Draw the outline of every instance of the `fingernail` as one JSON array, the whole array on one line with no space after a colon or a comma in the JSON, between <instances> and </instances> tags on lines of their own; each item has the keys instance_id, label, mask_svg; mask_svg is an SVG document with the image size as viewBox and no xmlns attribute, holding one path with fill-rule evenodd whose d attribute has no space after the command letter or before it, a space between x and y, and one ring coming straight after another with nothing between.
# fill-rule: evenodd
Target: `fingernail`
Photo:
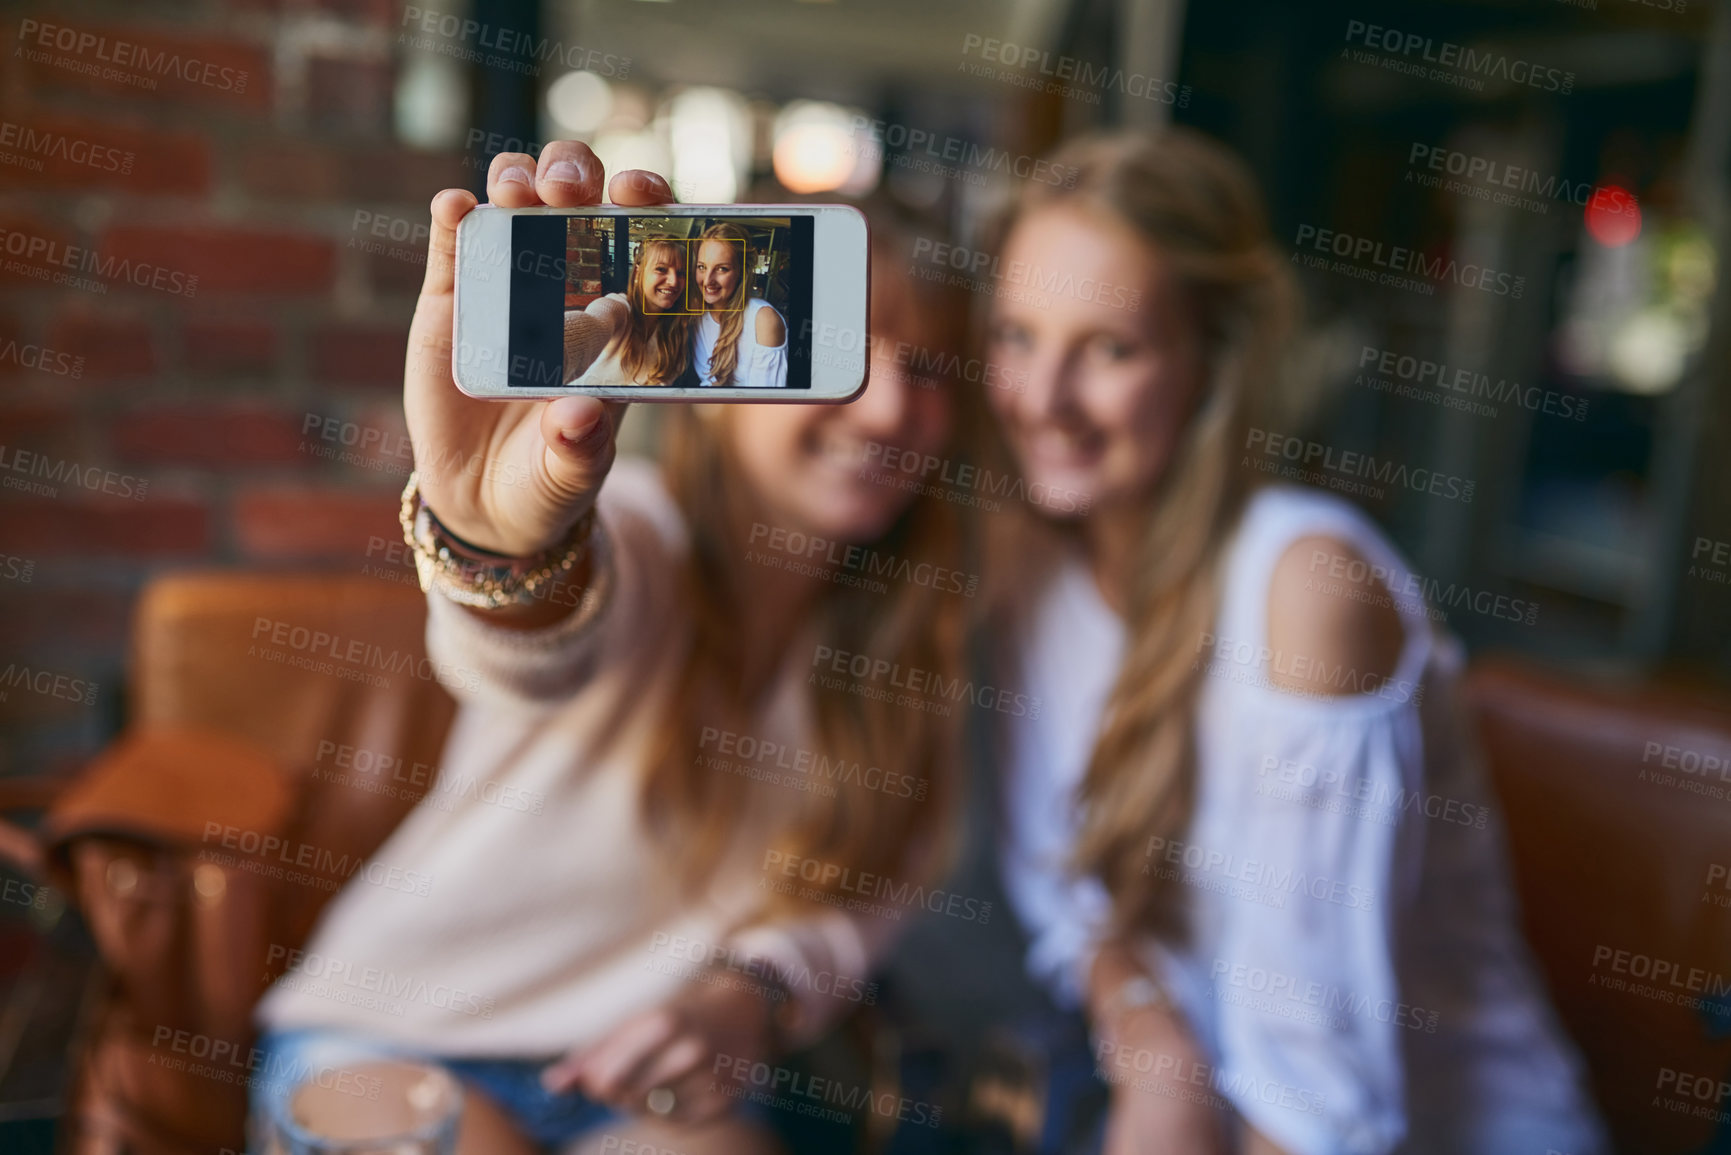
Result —
<instances>
[{"instance_id":1,"label":"fingernail","mask_svg":"<svg viewBox=\"0 0 1731 1155\"><path fill-rule=\"evenodd\" d=\"M599 418L582 427L560 429L560 437L569 444L578 445L586 438L594 434L601 426L602 422Z\"/></svg>"},{"instance_id":2,"label":"fingernail","mask_svg":"<svg viewBox=\"0 0 1731 1155\"><path fill-rule=\"evenodd\" d=\"M548 180L572 183L579 183L582 179L582 170L575 162L561 160L549 165L545 175Z\"/></svg>"},{"instance_id":3,"label":"fingernail","mask_svg":"<svg viewBox=\"0 0 1731 1155\"><path fill-rule=\"evenodd\" d=\"M498 179L502 182L513 182L522 184L532 188L534 184L534 176L529 170L521 166L510 166L501 171Z\"/></svg>"}]
</instances>

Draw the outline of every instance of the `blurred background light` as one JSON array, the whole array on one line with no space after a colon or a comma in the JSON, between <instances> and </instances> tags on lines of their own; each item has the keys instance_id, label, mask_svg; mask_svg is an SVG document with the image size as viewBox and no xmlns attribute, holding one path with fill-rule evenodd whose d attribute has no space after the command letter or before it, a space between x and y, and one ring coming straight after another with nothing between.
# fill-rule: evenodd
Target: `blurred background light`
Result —
<instances>
[{"instance_id":1,"label":"blurred background light","mask_svg":"<svg viewBox=\"0 0 1731 1155\"><path fill-rule=\"evenodd\" d=\"M866 119L863 113L828 102L800 100L789 103L774 120L773 168L777 179L793 193L808 194L834 191L851 197L869 192L877 183L881 169L881 151L861 147L852 126Z\"/></svg>"},{"instance_id":2,"label":"blurred background light","mask_svg":"<svg viewBox=\"0 0 1731 1155\"><path fill-rule=\"evenodd\" d=\"M1641 231L1641 211L1633 195L1618 185L1608 184L1597 187L1589 197L1585 217L1586 228L1596 241L1608 247L1616 247L1632 242Z\"/></svg>"},{"instance_id":3,"label":"blurred background light","mask_svg":"<svg viewBox=\"0 0 1731 1155\"><path fill-rule=\"evenodd\" d=\"M726 203L735 200L749 171L752 143L750 110L744 98L731 90L712 87L692 87L677 93L665 107L666 140L671 152L671 171L680 199L696 203Z\"/></svg>"},{"instance_id":4,"label":"blurred background light","mask_svg":"<svg viewBox=\"0 0 1731 1155\"><path fill-rule=\"evenodd\" d=\"M614 106L613 87L602 77L590 71L572 71L561 76L550 85L546 94L547 111L557 125L575 134L586 135L600 128L608 121Z\"/></svg>"}]
</instances>

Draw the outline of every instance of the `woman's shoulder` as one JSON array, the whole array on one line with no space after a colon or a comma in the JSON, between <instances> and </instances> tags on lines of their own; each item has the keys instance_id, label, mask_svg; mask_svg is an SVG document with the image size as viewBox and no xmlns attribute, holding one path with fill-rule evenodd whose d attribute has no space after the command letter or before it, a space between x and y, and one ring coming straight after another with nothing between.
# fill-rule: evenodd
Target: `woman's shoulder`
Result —
<instances>
[{"instance_id":1,"label":"woman's shoulder","mask_svg":"<svg viewBox=\"0 0 1731 1155\"><path fill-rule=\"evenodd\" d=\"M1291 659L1268 672L1275 688L1324 697L1350 696L1358 686L1393 676L1412 644L1429 633L1422 614L1411 614L1390 592L1403 586L1407 567L1391 543L1364 511L1334 495L1294 486L1271 486L1258 491L1247 504L1227 563L1224 613L1235 632L1261 635L1257 643Z\"/></svg>"}]
</instances>

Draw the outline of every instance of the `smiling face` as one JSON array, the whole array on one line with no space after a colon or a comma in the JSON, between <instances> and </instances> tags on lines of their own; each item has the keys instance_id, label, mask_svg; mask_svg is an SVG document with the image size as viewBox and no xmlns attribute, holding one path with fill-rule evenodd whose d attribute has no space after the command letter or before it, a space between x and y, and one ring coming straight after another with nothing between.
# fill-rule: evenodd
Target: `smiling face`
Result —
<instances>
[{"instance_id":1,"label":"smiling face","mask_svg":"<svg viewBox=\"0 0 1731 1155\"><path fill-rule=\"evenodd\" d=\"M680 307L685 281L683 246L664 242L646 242L640 258L641 287L645 308L652 312L665 312Z\"/></svg>"},{"instance_id":2,"label":"smiling face","mask_svg":"<svg viewBox=\"0 0 1731 1155\"><path fill-rule=\"evenodd\" d=\"M905 271L886 260L874 262L870 311L874 349L868 386L860 398L847 405L728 405L728 430L738 462L763 510L782 525L845 543L870 542L886 533L914 497L897 483L907 475L882 463L905 460L903 455L942 455L954 424L950 384L913 377L895 357L896 348L947 349L955 346L956 336L939 331L931 310L922 310L905 280Z\"/></svg>"},{"instance_id":3,"label":"smiling face","mask_svg":"<svg viewBox=\"0 0 1731 1155\"><path fill-rule=\"evenodd\" d=\"M1001 267L1064 273L1064 284L1123 287L1127 292L1042 294L1039 304L1020 293L994 297L988 332L988 357L1014 379L1027 381L1026 391L990 390L991 402L1032 493L1036 484L1089 500L1045 505L1049 512L1136 504L1148 497L1163 474L1204 377L1202 346L1192 312L1157 252L1127 224L1102 212L1074 204L1055 204L1030 211L1015 223L1003 249Z\"/></svg>"},{"instance_id":4,"label":"smiling face","mask_svg":"<svg viewBox=\"0 0 1731 1155\"><path fill-rule=\"evenodd\" d=\"M740 267L741 247L738 243L720 238L712 238L702 241L698 248L695 269L695 280L706 308L715 309L729 305L743 275Z\"/></svg>"}]
</instances>

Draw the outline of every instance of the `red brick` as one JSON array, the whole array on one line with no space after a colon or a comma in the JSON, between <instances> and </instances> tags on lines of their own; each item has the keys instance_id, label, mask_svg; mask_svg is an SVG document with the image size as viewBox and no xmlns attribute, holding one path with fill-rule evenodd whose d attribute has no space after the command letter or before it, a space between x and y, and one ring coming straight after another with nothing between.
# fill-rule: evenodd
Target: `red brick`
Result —
<instances>
[{"instance_id":1,"label":"red brick","mask_svg":"<svg viewBox=\"0 0 1731 1155\"><path fill-rule=\"evenodd\" d=\"M268 322L247 320L215 320L194 316L188 317L182 330L183 365L188 372L204 374L269 373L276 365L280 344L278 330Z\"/></svg>"},{"instance_id":2,"label":"red brick","mask_svg":"<svg viewBox=\"0 0 1731 1155\"><path fill-rule=\"evenodd\" d=\"M397 495L390 489L364 491L275 486L249 490L236 497L233 508L234 534L241 551L250 559L275 561L358 559L364 557L371 538L382 536L395 540L401 533L397 520Z\"/></svg>"},{"instance_id":3,"label":"red brick","mask_svg":"<svg viewBox=\"0 0 1731 1155\"><path fill-rule=\"evenodd\" d=\"M274 13L322 12L366 23L395 25L399 0L229 0L230 7L242 11L266 11Z\"/></svg>"},{"instance_id":4,"label":"red brick","mask_svg":"<svg viewBox=\"0 0 1731 1155\"><path fill-rule=\"evenodd\" d=\"M63 496L57 499L37 497L0 500L0 539L21 556L157 556L207 553L211 543L209 511L203 503L186 499L149 496L140 501L121 499L75 499L61 486Z\"/></svg>"},{"instance_id":5,"label":"red brick","mask_svg":"<svg viewBox=\"0 0 1731 1155\"><path fill-rule=\"evenodd\" d=\"M280 411L235 407L172 406L128 414L116 421L109 437L118 459L133 463L215 467L249 465L310 464L314 459L301 450L300 419Z\"/></svg>"},{"instance_id":6,"label":"red brick","mask_svg":"<svg viewBox=\"0 0 1731 1155\"><path fill-rule=\"evenodd\" d=\"M337 148L300 141L274 140L258 142L241 153L236 170L242 189L261 200L298 203L309 200L416 205L416 219L426 220L426 207L439 190L451 187L467 188L474 173L464 168L460 154L393 148Z\"/></svg>"},{"instance_id":7,"label":"red brick","mask_svg":"<svg viewBox=\"0 0 1731 1155\"><path fill-rule=\"evenodd\" d=\"M6 595L0 598L0 636L6 637L9 654L41 650L59 652L74 649L93 651L123 649L128 632L132 598L124 592L96 589L41 588L46 578L39 565L28 582L9 581L0 584Z\"/></svg>"},{"instance_id":8,"label":"red brick","mask_svg":"<svg viewBox=\"0 0 1731 1155\"><path fill-rule=\"evenodd\" d=\"M27 405L0 409L0 447L23 448L60 457L76 457L81 444L81 429L77 411L68 407L52 407L45 405Z\"/></svg>"},{"instance_id":9,"label":"red brick","mask_svg":"<svg viewBox=\"0 0 1731 1155\"><path fill-rule=\"evenodd\" d=\"M13 213L0 213L0 282L52 288L54 278L62 274L78 275L77 267L83 259L83 251L72 232L61 226L34 217Z\"/></svg>"},{"instance_id":10,"label":"red brick","mask_svg":"<svg viewBox=\"0 0 1731 1155\"><path fill-rule=\"evenodd\" d=\"M317 384L377 385L387 387L401 387L408 343L408 322L406 317L402 325L389 327L330 324L309 335L310 372Z\"/></svg>"},{"instance_id":11,"label":"red brick","mask_svg":"<svg viewBox=\"0 0 1731 1155\"><path fill-rule=\"evenodd\" d=\"M63 311L50 322L43 341L49 347L83 360L79 379L98 382L133 380L149 377L157 371L159 363L154 336L148 323L142 318L114 312L103 313L88 305L81 304Z\"/></svg>"},{"instance_id":12,"label":"red brick","mask_svg":"<svg viewBox=\"0 0 1731 1155\"><path fill-rule=\"evenodd\" d=\"M100 92L130 103L165 101L257 111L268 109L272 97L268 54L261 45L218 35L183 36L135 26L78 24L41 16L23 18L13 48L20 66L39 86Z\"/></svg>"},{"instance_id":13,"label":"red brick","mask_svg":"<svg viewBox=\"0 0 1731 1155\"><path fill-rule=\"evenodd\" d=\"M335 245L327 239L302 234L202 225L170 227L119 224L105 231L96 248L107 258L158 267L197 278L196 296L207 299L213 294L230 293L267 295L322 294L332 287L335 271Z\"/></svg>"},{"instance_id":14,"label":"red brick","mask_svg":"<svg viewBox=\"0 0 1731 1155\"><path fill-rule=\"evenodd\" d=\"M381 293L388 294L414 295L418 293L425 276L425 260L410 260L406 255L395 255L390 251L404 248L392 242L382 242L388 247L386 252L363 253L364 264L370 284ZM424 258L424 248L415 251L415 256Z\"/></svg>"},{"instance_id":15,"label":"red brick","mask_svg":"<svg viewBox=\"0 0 1731 1155\"><path fill-rule=\"evenodd\" d=\"M10 153L16 158L0 169L8 181L23 187L59 189L109 189L143 194L204 195L212 186L212 163L208 140L197 134L159 131L139 122L119 123L57 115L37 115L26 118L0 118L0 154Z\"/></svg>"},{"instance_id":16,"label":"red brick","mask_svg":"<svg viewBox=\"0 0 1731 1155\"><path fill-rule=\"evenodd\" d=\"M308 77L306 114L311 127L317 132L333 132L384 139L390 135L395 80L393 67L389 60L325 56L313 56L307 61Z\"/></svg>"}]
</instances>

